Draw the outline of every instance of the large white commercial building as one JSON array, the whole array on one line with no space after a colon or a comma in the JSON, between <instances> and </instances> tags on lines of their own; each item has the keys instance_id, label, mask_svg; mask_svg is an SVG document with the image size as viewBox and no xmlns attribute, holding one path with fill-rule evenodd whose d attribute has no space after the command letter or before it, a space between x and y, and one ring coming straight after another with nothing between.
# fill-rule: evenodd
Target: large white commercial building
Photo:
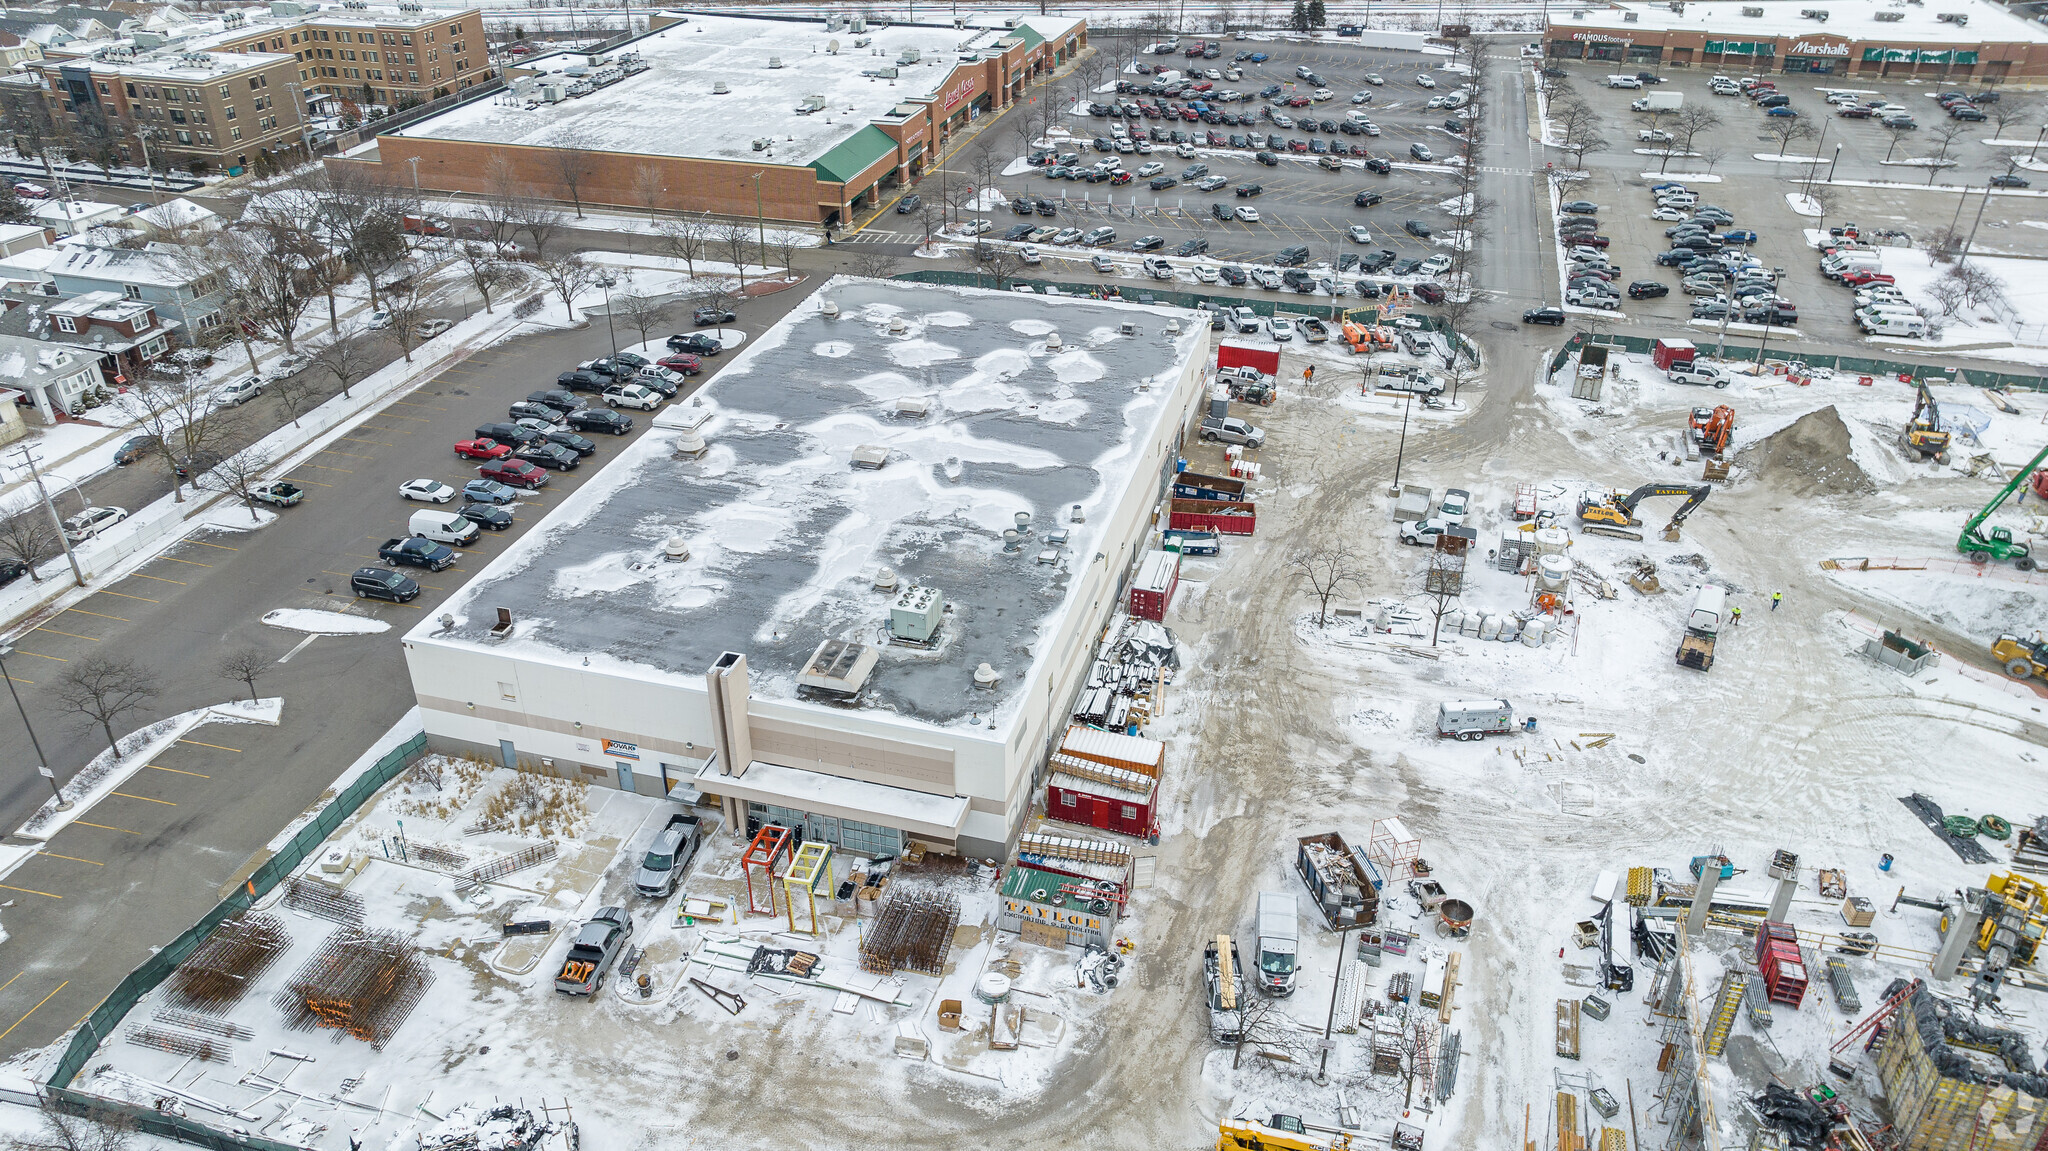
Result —
<instances>
[{"instance_id":1,"label":"large white commercial building","mask_svg":"<svg viewBox=\"0 0 2048 1151\"><path fill-rule=\"evenodd\" d=\"M837 280L739 351L707 389L663 412L652 430L591 478L404 640L427 734L440 747L644 793L718 796L732 832L776 821L855 852L890 853L909 839L975 856L1002 856L1031 805L1049 745L1059 737L1128 570L1145 547L1183 439L1200 413L1209 335L1205 316L1170 309L883 281Z\"/></svg>"}]
</instances>

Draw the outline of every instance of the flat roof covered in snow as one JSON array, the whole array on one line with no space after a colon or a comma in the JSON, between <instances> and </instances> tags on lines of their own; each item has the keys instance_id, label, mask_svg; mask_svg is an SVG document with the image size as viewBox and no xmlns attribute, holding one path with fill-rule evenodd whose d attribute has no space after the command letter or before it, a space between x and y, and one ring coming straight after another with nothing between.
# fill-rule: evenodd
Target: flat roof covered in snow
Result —
<instances>
[{"instance_id":1,"label":"flat roof covered in snow","mask_svg":"<svg viewBox=\"0 0 2048 1151\"><path fill-rule=\"evenodd\" d=\"M1779 37L1866 41L1912 46L1933 43L1968 45L2016 42L2048 42L2048 27L2015 16L2003 6L1983 0L1946 0L1924 4L1892 0L1850 4L1827 4L1818 0L1693 0L1678 13L1663 4L1636 2L1552 9L1551 22L1555 26L1611 28L1617 31L1691 31L1733 40ZM1940 21L1938 14L1959 13L1969 17L1965 24ZM1801 14L1821 7L1830 17L1822 22ZM1898 20L1877 20L1878 13L1899 13ZM1746 12L1761 9L1762 15L1753 17ZM1781 48L1779 56L1794 54Z\"/></svg>"},{"instance_id":2,"label":"flat roof covered in snow","mask_svg":"<svg viewBox=\"0 0 2048 1151\"><path fill-rule=\"evenodd\" d=\"M1208 337L1187 313L1123 304L897 282L839 279L742 348L713 381L590 478L447 603L454 627L425 622L409 640L569 665L585 658L601 670L702 687L702 676L723 651L746 653L754 698L796 701L798 675L821 642L839 638L878 646L880 658L857 704L814 702L822 709L888 712L920 724L967 727L976 713L999 731L1017 714L1016 699L1071 607L1072 572L1119 548L1104 537L1107 514L1134 484L1156 485L1161 477L1136 472L1148 449L1178 426L1167 399ZM895 595L873 586L885 566L899 585L937 588L946 607L931 648L882 643ZM1019 550L1006 553L1003 535L1025 511L1034 521ZM890 415L899 397L923 397L930 410L919 420ZM498 607L511 611L516 631L502 643L488 640ZM856 447L886 448L885 467L855 468ZM1003 677L993 690L974 688L973 671L986 661ZM687 541L688 561L663 562L671 534ZM700 458L680 458L675 448L696 434L708 445ZM694 433L668 426L696 413L707 416ZM1047 538L1054 529L1070 533L1062 548ZM824 298L842 310L837 318L821 314Z\"/></svg>"},{"instance_id":3,"label":"flat roof covered in snow","mask_svg":"<svg viewBox=\"0 0 2048 1151\"><path fill-rule=\"evenodd\" d=\"M508 95L471 102L392 134L401 137L536 146L566 141L589 151L748 160L804 166L907 100L932 94L964 54L989 50L1011 32L914 25L875 27L860 36L873 42L857 50L851 31L825 32L822 21L691 14L682 22L641 37L611 51L610 56L637 51L649 69L577 98L528 110L525 99ZM895 80L863 76L864 71L895 67L904 49L917 49L921 61L899 67ZM553 54L527 66L583 64L586 52ZM799 115L797 105L813 94L826 100L823 111ZM773 139L772 157L753 148L755 139ZM714 85L723 82L730 92L714 95Z\"/></svg>"}]
</instances>

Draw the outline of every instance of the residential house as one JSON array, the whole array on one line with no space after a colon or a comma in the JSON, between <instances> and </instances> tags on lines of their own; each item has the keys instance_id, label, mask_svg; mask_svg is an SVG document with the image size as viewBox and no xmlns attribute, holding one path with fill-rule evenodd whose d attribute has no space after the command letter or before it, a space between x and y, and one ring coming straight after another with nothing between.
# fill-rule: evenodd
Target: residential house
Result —
<instances>
[{"instance_id":1,"label":"residential house","mask_svg":"<svg viewBox=\"0 0 2048 1151\"><path fill-rule=\"evenodd\" d=\"M15 32L0 30L0 69L11 69L16 65L25 61L40 59L42 54L41 45Z\"/></svg>"},{"instance_id":2,"label":"residential house","mask_svg":"<svg viewBox=\"0 0 2048 1151\"><path fill-rule=\"evenodd\" d=\"M47 248L54 244L56 237L55 230L42 225L20 224L0 224L0 259L36 248Z\"/></svg>"},{"instance_id":3,"label":"residential house","mask_svg":"<svg viewBox=\"0 0 2048 1151\"><path fill-rule=\"evenodd\" d=\"M55 411L67 410L73 401L101 382L98 357L85 351L24 336L0 334L0 387L25 392L47 425L55 423Z\"/></svg>"},{"instance_id":4,"label":"residential house","mask_svg":"<svg viewBox=\"0 0 2048 1151\"><path fill-rule=\"evenodd\" d=\"M100 355L103 382L112 387L121 387L138 378L149 363L168 354L174 341L171 330L159 320L153 305L112 291L96 291L53 303L45 297L17 296L0 297L8 309L0 318L0 333L28 335Z\"/></svg>"},{"instance_id":5,"label":"residential house","mask_svg":"<svg viewBox=\"0 0 2048 1151\"><path fill-rule=\"evenodd\" d=\"M90 201L51 200L38 205L29 213L35 222L52 229L61 237L83 234L96 227L116 225L126 217L127 211L119 205Z\"/></svg>"},{"instance_id":6,"label":"residential house","mask_svg":"<svg viewBox=\"0 0 2048 1151\"><path fill-rule=\"evenodd\" d=\"M171 243L187 243L219 231L224 223L219 215L189 199L179 197L136 213L126 219L125 226L140 232L149 240Z\"/></svg>"},{"instance_id":7,"label":"residential house","mask_svg":"<svg viewBox=\"0 0 2048 1151\"><path fill-rule=\"evenodd\" d=\"M45 295L64 298L106 291L153 305L159 318L177 332L179 343L202 343L207 333L226 320L220 311L225 291L218 276L198 266L183 249L154 243L143 249L108 248L73 244L56 248L34 249L0 259L0 281L35 281Z\"/></svg>"}]
</instances>

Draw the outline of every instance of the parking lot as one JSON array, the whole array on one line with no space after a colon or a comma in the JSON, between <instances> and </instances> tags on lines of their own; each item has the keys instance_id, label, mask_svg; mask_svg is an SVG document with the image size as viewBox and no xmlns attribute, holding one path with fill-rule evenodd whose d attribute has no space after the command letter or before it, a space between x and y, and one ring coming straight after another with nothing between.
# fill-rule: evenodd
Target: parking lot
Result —
<instances>
[{"instance_id":1,"label":"parking lot","mask_svg":"<svg viewBox=\"0 0 2048 1151\"><path fill-rule=\"evenodd\" d=\"M1379 137L1281 130L1265 120L1249 126L1139 118L1132 126L1227 136L1254 132L1367 146L1372 156L1393 160L1390 174L1367 172L1360 157L1344 156L1345 169L1332 173L1316 166L1317 155L1277 150L1273 167L1256 162L1254 149L1195 145L1192 159L1176 155L1170 138L1148 154L1119 155L1127 172L1157 161L1174 177L1196 162L1227 182L1209 193L1186 184L1154 192L1144 178L1122 187L1046 178L1042 168L1003 178L997 186L1006 203L1021 195L1054 200L1057 215L1041 222L1083 230L1111 226L1124 252L1139 235L1161 235L1169 252L1190 237L1209 241L1208 258L1218 262L1260 262L1287 246L1308 245L1315 260L1332 260L1355 245L1346 236L1351 225L1364 224L1371 234L1370 250L1392 249L1401 257L1422 258L1441 249L1402 230L1410 218L1441 230L1447 218L1441 203L1457 194L1448 165L1414 163L1408 149L1419 142L1443 159L1456 143L1441 123L1454 112L1426 108L1428 98L1455 90L1462 77L1434 68L1448 57L1374 49L1225 41L1222 57L1199 64L1222 71L1240 52L1267 52L1265 62L1242 61L1243 80L1216 82L1216 88L1256 94L1278 84L1278 95L1215 106L1236 116L1269 107L1293 118L1313 110L1318 120L1342 121L1353 108L1364 110L1381 130ZM1056 150L1079 152L1085 165L1105 158L1089 144L1127 122L1122 117L1087 115L1087 101L1158 102L1158 98L1137 94L1093 93L1065 123L1068 138ZM924 237L907 216L886 212L854 241L905 242ZM1316 87L1295 77L1301 66L1319 75L1334 98L1303 109L1279 103L1292 95L1310 96ZM1256 207L1259 221L1216 220L1210 205ZM1196 65L1181 55L1142 57L1140 62L1177 69ZM1006 207L987 214L998 234L1017 221ZM1360 191L1377 192L1383 200L1367 208L1353 205ZM992 148L1000 151L1015 138L984 130ZM1263 189L1256 197L1237 197L1235 188L1253 182ZM1150 75L1124 73L1123 80L1148 83ZM1373 97L1363 106L1349 102L1360 91ZM1385 84L1367 84L1368 74L1379 74ZM1437 85L1433 90L1416 83L1425 76ZM953 179L969 178L963 170L948 172Z\"/></svg>"},{"instance_id":2,"label":"parking lot","mask_svg":"<svg viewBox=\"0 0 2048 1151\"><path fill-rule=\"evenodd\" d=\"M1777 293L1799 307L1797 329L1773 328L1771 341L1864 342L1852 318L1853 293L1820 274L1817 253L1805 246L1805 229L1855 222L1866 231L1900 231L1917 243L1952 225L1968 233L1982 208L1975 250L2048 255L2048 236L2027 221L2048 219L2037 189L1998 188L1985 204L1986 181L2009 170L2004 157L2031 149L1987 146L1999 131L1994 121L1964 123L1946 148L1955 165L1936 170L1936 187L1928 188L1929 166L1905 163L1941 152L1940 130L1951 122L1931 97L1951 86L1919 81L1877 81L1813 74L1766 76L1800 116L1777 118L1810 125L1813 137L1786 142L1769 130L1774 120L1747 97L1715 95L1709 90L1716 68L1662 69L1663 81L1635 89L1605 87L1608 74L1634 74L1633 65L1549 61L1567 73L1566 83L1599 117L1598 130L1609 145L1585 156L1588 179L1561 184L1560 199L1587 199L1600 205L1599 232L1610 239L1606 257L1618 268L1617 285L1648 278L1668 285L1669 297L1623 301L1619 323L1668 327L1688 324L1692 300L1681 291L1682 276L1653 262L1671 244L1664 231L1676 222L1652 220L1652 185L1670 177L1685 183L1704 203L1725 207L1735 220L1727 227L1755 231L1760 239L1748 248L1768 267L1784 270ZM1685 105L1711 108L1721 122L1698 132L1688 157L1658 155L1659 143L1637 139L1642 129L1675 127L1675 116L1630 111L1629 103L1651 92L1681 94ZM1825 97L1838 91L1904 106L1919 128L1889 131L1874 119L1841 118ZM1809 177L1828 207L1824 220L1799 214L1787 203L1787 194L1805 192ZM2023 134L2016 118L2002 138L2034 140L2039 116L2033 112ZM1925 255L1887 247L1884 259L1925 262ZM1552 147L1545 155L1565 168L1571 157ZM1761 158L1781 154L1815 158L1803 163ZM1730 329L1753 339L1762 329L1736 326Z\"/></svg>"}]
</instances>

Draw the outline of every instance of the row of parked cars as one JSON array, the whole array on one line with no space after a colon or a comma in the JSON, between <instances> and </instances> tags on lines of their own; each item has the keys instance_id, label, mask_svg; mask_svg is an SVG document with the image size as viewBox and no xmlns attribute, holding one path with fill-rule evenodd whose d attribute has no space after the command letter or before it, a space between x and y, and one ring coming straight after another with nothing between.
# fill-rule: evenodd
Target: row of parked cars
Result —
<instances>
[{"instance_id":1,"label":"row of parked cars","mask_svg":"<svg viewBox=\"0 0 2048 1151\"><path fill-rule=\"evenodd\" d=\"M1821 245L1820 269L1825 277L1854 292L1854 319L1864 334L1912 338L1927 336L1928 319L1897 287L1894 277L1882 271L1880 251L1864 242L1855 224L1847 224L1830 229L1830 238Z\"/></svg>"}]
</instances>

